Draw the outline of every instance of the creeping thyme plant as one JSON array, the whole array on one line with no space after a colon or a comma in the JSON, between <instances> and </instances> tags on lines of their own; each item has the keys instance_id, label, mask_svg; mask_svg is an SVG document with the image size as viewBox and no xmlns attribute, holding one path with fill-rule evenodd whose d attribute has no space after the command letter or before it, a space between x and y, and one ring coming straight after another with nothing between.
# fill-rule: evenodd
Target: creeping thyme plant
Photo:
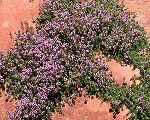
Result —
<instances>
[{"instance_id":1,"label":"creeping thyme plant","mask_svg":"<svg viewBox=\"0 0 150 120\"><path fill-rule=\"evenodd\" d=\"M141 120L150 120L150 91L149 93L150 65L149 55L150 49L147 40L146 34L141 26L135 21L130 12L125 11L121 5L120 7L115 0L96 0L93 2L86 2L82 4L77 0L59 0L55 1L47 0L43 5L39 15L36 21L37 25L37 34L32 34L27 30L25 34L16 33L16 43L6 56L1 53L0 68L0 87L7 92L6 93L15 97L17 101L17 105L16 109L13 113L9 113L9 119L21 119L28 120L32 119L45 120L50 119L50 113L54 112L59 109L60 111L66 101L71 104L74 104L74 100L76 95L84 90L87 95L95 95L104 101L111 101L111 110L114 114L114 116L119 113L121 106L126 105L129 109L131 114L130 119ZM119 86L114 83L110 75L105 73L108 69L104 62L100 59L94 59L94 56L97 50L101 50L108 57L113 58L120 62L122 61L126 64L133 65L140 70L140 76L137 78L141 81L140 85L133 84L131 87L127 86Z\"/></svg>"}]
</instances>

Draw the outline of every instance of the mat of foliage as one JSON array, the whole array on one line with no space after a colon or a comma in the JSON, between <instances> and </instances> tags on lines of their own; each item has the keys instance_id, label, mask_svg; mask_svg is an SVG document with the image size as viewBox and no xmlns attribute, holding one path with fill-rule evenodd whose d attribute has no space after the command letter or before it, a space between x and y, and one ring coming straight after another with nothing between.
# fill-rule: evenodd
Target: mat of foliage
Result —
<instances>
[{"instance_id":1,"label":"mat of foliage","mask_svg":"<svg viewBox=\"0 0 150 120\"><path fill-rule=\"evenodd\" d=\"M17 106L15 111L9 114L10 119L21 119L28 120L33 119L45 120L50 119L51 112L60 111L63 106L65 101L73 105L76 94L81 94L81 90L84 89L87 95L96 95L98 98L111 102L111 107L110 112L114 112L114 117L118 114L121 107L125 105L130 109L131 115L130 119L141 120L150 120L150 104L149 106L150 98L149 86L150 72L149 47L144 29L135 21L130 12L124 11L122 6L119 6L115 0L95 0L95 2L87 2L82 5L77 1L62 0L54 1L47 0L43 5L40 11L39 16L35 22L37 23L37 34L33 35L31 31L27 30L23 35L18 32L16 35L16 45L10 50L6 56L1 53L0 72L0 87L7 92L6 93L15 97L17 101ZM122 86L116 85L110 75L107 75L106 72L108 69L101 59L94 59L95 52L99 49L107 56L121 62L122 61L126 64L131 64L140 69L140 76L137 78L132 78L141 80L140 86L134 84L130 87L126 85Z\"/></svg>"}]
</instances>

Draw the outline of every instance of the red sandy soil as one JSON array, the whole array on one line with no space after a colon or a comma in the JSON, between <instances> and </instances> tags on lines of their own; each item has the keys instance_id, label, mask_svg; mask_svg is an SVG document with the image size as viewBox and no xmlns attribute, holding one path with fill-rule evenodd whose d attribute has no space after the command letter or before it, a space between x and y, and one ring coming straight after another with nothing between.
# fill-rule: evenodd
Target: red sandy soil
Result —
<instances>
[{"instance_id":1,"label":"red sandy soil","mask_svg":"<svg viewBox=\"0 0 150 120\"><path fill-rule=\"evenodd\" d=\"M25 20L25 21L29 21L29 25L31 25L34 29L35 27L35 26L31 21L37 17L38 16L39 8L39 4L43 3L43 0L34 0L30 2L29 1L31 0L0 0L0 50L2 50L5 54L15 43L15 42L14 38L10 39L10 34L11 32L13 38L15 36L14 32L19 29L21 29L21 22Z\"/></svg>"},{"instance_id":2,"label":"red sandy soil","mask_svg":"<svg viewBox=\"0 0 150 120\"><path fill-rule=\"evenodd\" d=\"M43 3L43 0L34 0L30 2L27 0L0 0L0 50L2 50L6 55L6 53L15 43L14 37L15 35L14 33L18 28L21 29L21 24L20 24L23 20L27 20L30 26L34 27L35 29L35 25L31 22L33 17L34 19L38 16L39 4ZM112 115L112 113L109 113L110 104L108 103L103 103L100 108L100 106L101 100L99 100L94 97L94 99L89 99L87 103L88 104L84 104L84 97L78 97L76 100L76 104L74 107L70 107L70 106L66 104L67 105L63 108L63 112L65 116L63 116L56 112L56 113L57 114L53 115L53 120L106 120L113 120ZM150 1L148 0L125 0L122 2L123 0L119 0L119 3L124 3L124 5L132 12L136 12L137 16L136 20L140 22L140 24L144 27L147 32L147 35L149 38L150 34L150 21L149 23L150 16L149 12L150 5ZM106 61L107 66L108 64L109 72L112 72L114 80L120 84L121 84L125 82L129 85L131 85L133 81L129 81L134 74L137 75L139 74L139 70L135 69L137 70L132 71L132 67L126 66L122 66L114 60L113 60L109 62ZM5 99L6 97L3 93L1 98L0 96L0 120L7 120L7 117L5 111L8 110L13 111L15 108L15 102L7 102L6 104ZM120 113L115 120L122 120L126 118L123 118L128 111L124 105L123 111L120 112ZM10 37L10 32L12 35L12 40Z\"/></svg>"},{"instance_id":3,"label":"red sandy soil","mask_svg":"<svg viewBox=\"0 0 150 120\"><path fill-rule=\"evenodd\" d=\"M110 104L105 102L102 102L102 100L98 99L94 96L93 98L89 98L82 96L83 97L78 97L75 101L75 106L69 106L67 103L63 109L62 114L59 114L57 111L51 118L52 120L125 120L126 116L127 113L128 115L129 110L127 110L125 106L122 107L122 111L121 109L119 116L118 114L115 119L113 117L113 113L109 112ZM86 105L85 103L84 103L85 99L88 100Z\"/></svg>"},{"instance_id":4,"label":"red sandy soil","mask_svg":"<svg viewBox=\"0 0 150 120\"><path fill-rule=\"evenodd\" d=\"M7 97L7 95L6 97L4 93L1 89L0 92L2 92L2 97L0 97L0 120L7 120L8 118L7 113L6 115L6 111L13 112L15 109L15 101L9 102L5 102L5 100Z\"/></svg>"},{"instance_id":5,"label":"red sandy soil","mask_svg":"<svg viewBox=\"0 0 150 120\"><path fill-rule=\"evenodd\" d=\"M117 84L122 85L125 83L129 86L133 84L134 81L131 81L131 79L133 76L137 76L136 77L140 74L140 70L136 68L137 69L133 70L133 66L122 64L122 65L117 62L116 60L112 59L110 61L103 55L101 51L100 51L96 53L95 58L101 58L103 62L107 65L108 69L107 73L109 74L110 72L112 75L112 77ZM138 85L140 82L141 81L137 80L134 82Z\"/></svg>"}]
</instances>

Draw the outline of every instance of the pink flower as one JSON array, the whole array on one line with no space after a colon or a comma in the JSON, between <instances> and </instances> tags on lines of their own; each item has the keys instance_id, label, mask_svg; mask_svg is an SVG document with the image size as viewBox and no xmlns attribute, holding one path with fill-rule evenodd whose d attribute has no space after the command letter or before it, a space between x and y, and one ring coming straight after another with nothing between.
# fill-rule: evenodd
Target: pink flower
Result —
<instances>
[{"instance_id":1,"label":"pink flower","mask_svg":"<svg viewBox=\"0 0 150 120\"><path fill-rule=\"evenodd\" d=\"M107 22L109 22L111 18L110 14L106 14L104 17L104 20Z\"/></svg>"}]
</instances>

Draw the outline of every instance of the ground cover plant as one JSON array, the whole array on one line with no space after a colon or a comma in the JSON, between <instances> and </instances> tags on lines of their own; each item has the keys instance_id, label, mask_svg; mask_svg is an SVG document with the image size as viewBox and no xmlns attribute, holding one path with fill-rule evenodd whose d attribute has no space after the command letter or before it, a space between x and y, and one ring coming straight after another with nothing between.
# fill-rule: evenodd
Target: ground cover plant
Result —
<instances>
[{"instance_id":1,"label":"ground cover plant","mask_svg":"<svg viewBox=\"0 0 150 120\"><path fill-rule=\"evenodd\" d=\"M0 82L1 88L6 90L7 94L15 96L17 100L17 107L15 111L8 116L12 119L40 119L50 119L50 113L60 109L64 106L64 101L74 105L75 96L79 93L80 94L82 89L84 89L87 95L95 95L99 98L103 99L103 101L111 101L111 110L114 114L114 116L119 113L120 108L125 105L130 109L131 113L130 119L141 120L148 120L150 117L150 108L149 101L150 103L149 82L150 75L149 66L150 61L149 59L149 55L145 56L143 51L150 52L148 43L143 28L131 18L130 13L123 11L123 9L116 1L110 0L98 0L94 2L86 2L83 6L77 1L60 0L56 2L48 0L44 4L36 21L38 30L36 35L32 35L28 29L25 34L20 34L19 31L16 35L16 45L9 51L7 56L1 55L0 67L1 71ZM93 57L99 48L104 54L121 62L122 61L127 64L131 64L140 69L141 73L138 79L142 80L139 86L133 84L131 87L127 86L119 86L114 83L110 75L105 73L108 69L101 59L95 60Z\"/></svg>"}]
</instances>

